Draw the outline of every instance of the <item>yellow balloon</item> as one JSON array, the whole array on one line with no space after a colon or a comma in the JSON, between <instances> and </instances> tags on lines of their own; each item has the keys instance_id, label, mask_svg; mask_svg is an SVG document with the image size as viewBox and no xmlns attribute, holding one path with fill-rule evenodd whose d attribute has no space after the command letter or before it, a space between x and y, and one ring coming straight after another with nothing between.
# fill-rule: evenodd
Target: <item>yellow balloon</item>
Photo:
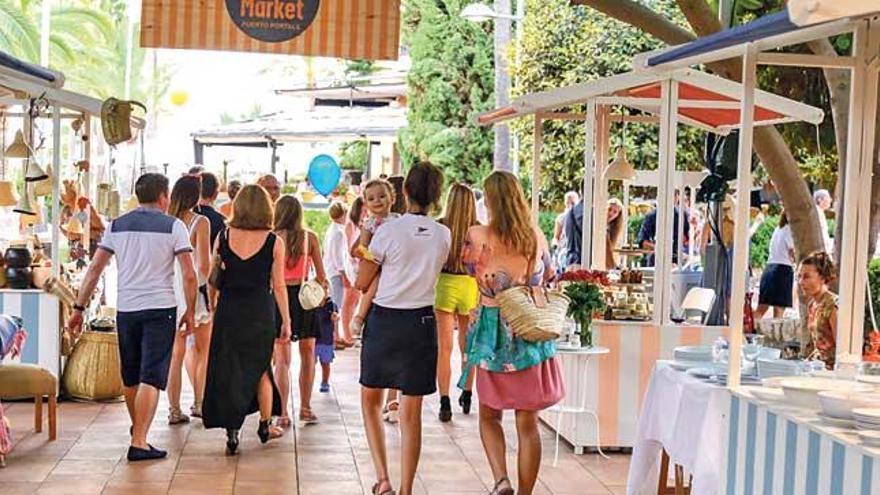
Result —
<instances>
[{"instance_id":1,"label":"yellow balloon","mask_svg":"<svg viewBox=\"0 0 880 495\"><path fill-rule=\"evenodd\" d=\"M189 96L187 92L183 90L176 90L171 93L170 97L171 103L177 106L182 106L186 104L188 100Z\"/></svg>"}]
</instances>

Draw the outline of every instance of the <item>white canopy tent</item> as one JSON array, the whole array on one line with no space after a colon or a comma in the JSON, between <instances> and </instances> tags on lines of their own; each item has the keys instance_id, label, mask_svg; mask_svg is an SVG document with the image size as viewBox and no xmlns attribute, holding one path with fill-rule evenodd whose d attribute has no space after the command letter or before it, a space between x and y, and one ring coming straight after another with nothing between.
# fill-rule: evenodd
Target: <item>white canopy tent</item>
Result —
<instances>
[{"instance_id":1,"label":"white canopy tent","mask_svg":"<svg viewBox=\"0 0 880 495\"><path fill-rule=\"evenodd\" d=\"M739 147L738 188L751 187L752 123L757 101L756 70L757 65L791 65L803 67L848 69L852 77L843 206L843 235L841 250L847 257L840 260L840 285L837 342L837 359L859 359L862 346L870 210L878 97L878 80L880 76L880 5L874 0L844 1L834 0L793 0L789 5L791 14L785 10L771 16L781 25L771 36L758 32L750 35L748 25L707 37L688 44L637 57L633 64L646 72L665 73L669 70L731 58L741 58L743 63L743 85L740 100L743 125ZM847 33L853 33L851 56L825 56L783 53L772 50ZM741 305L734 304L733 309L740 317L732 317L730 387L738 387L742 328ZM745 257L735 256L732 300L743 300L745 289ZM746 242L743 219L747 218L748 210L739 204L736 213L738 246ZM823 22L827 22L799 28L795 23Z\"/></svg>"},{"instance_id":2,"label":"white canopy tent","mask_svg":"<svg viewBox=\"0 0 880 495\"><path fill-rule=\"evenodd\" d=\"M604 269L605 253L605 215L593 214L607 202L607 181L605 177L605 164L609 161L610 124L613 120L655 122L660 124L659 157L656 186L658 190L657 237L655 257L655 273L666 274L672 271L672 231L673 191L676 183L676 129L679 122L719 134L726 134L746 123L747 129L754 125L770 125L794 121L821 122L825 114L819 109L762 91L754 92L755 120L743 121L738 109L743 89L738 83L694 70L685 69L669 71L632 72L567 87L522 96L506 107L500 108L478 117L481 124L493 124L531 114L535 120L533 162L532 197L532 212L537 218L543 136L542 122L550 119L585 120L585 158L583 191L584 211L584 226L591 225L592 229L582 228L582 265ZM661 325L669 320L669 284L654 283L654 323ZM609 110L613 104L644 111L647 115L613 116ZM586 114L564 113L559 110L582 104L586 106ZM748 198L738 202L748 209Z\"/></svg>"}]
</instances>

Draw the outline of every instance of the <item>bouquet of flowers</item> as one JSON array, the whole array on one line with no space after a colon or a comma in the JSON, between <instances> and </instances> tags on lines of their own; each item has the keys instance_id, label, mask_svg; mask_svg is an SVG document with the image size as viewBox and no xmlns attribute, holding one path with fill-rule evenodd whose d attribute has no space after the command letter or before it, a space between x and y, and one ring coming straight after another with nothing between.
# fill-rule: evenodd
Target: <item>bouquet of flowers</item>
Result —
<instances>
[{"instance_id":1,"label":"bouquet of flowers","mask_svg":"<svg viewBox=\"0 0 880 495\"><path fill-rule=\"evenodd\" d=\"M605 307L605 300L602 288L610 284L606 272L578 269L563 273L559 279L563 288L565 295L569 297L571 301L568 308L567 315L573 319L578 325L582 346L587 347L592 345L592 339L591 324L594 314L604 311Z\"/></svg>"}]
</instances>

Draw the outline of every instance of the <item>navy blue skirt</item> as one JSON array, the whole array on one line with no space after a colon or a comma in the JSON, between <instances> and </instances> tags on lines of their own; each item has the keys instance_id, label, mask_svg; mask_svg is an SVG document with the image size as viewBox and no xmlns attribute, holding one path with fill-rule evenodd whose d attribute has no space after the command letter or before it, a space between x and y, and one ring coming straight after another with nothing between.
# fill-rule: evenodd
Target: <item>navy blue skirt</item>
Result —
<instances>
[{"instance_id":1,"label":"navy blue skirt","mask_svg":"<svg viewBox=\"0 0 880 495\"><path fill-rule=\"evenodd\" d=\"M760 280L759 297L759 304L771 306L788 308L792 307L792 295L794 274L792 266L781 264L768 264L765 269Z\"/></svg>"},{"instance_id":2,"label":"navy blue skirt","mask_svg":"<svg viewBox=\"0 0 880 495\"><path fill-rule=\"evenodd\" d=\"M430 395L436 391L436 370L438 355L438 346L434 311L432 307L413 309L395 309L382 307L374 304L367 317L362 339L360 384L368 388L393 389L401 391L403 395L416 396Z\"/></svg>"}]
</instances>

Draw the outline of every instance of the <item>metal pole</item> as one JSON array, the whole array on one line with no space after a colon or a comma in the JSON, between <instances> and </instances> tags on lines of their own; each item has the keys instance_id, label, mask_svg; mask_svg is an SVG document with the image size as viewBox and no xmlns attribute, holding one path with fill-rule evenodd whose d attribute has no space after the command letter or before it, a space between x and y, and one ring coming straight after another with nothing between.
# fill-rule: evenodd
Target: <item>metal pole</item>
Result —
<instances>
[{"instance_id":1,"label":"metal pole","mask_svg":"<svg viewBox=\"0 0 880 495\"><path fill-rule=\"evenodd\" d=\"M744 304L747 280L749 241L748 236L749 224L750 194L752 182L751 163L753 148L754 111L756 80L756 63L758 50L752 42L745 46L743 57L743 74L738 159L738 166L736 186L737 196L735 215L735 230L733 263L731 272L732 284L729 327L730 331L728 386L733 389L740 387L741 350L743 333Z\"/></svg>"}]
</instances>

